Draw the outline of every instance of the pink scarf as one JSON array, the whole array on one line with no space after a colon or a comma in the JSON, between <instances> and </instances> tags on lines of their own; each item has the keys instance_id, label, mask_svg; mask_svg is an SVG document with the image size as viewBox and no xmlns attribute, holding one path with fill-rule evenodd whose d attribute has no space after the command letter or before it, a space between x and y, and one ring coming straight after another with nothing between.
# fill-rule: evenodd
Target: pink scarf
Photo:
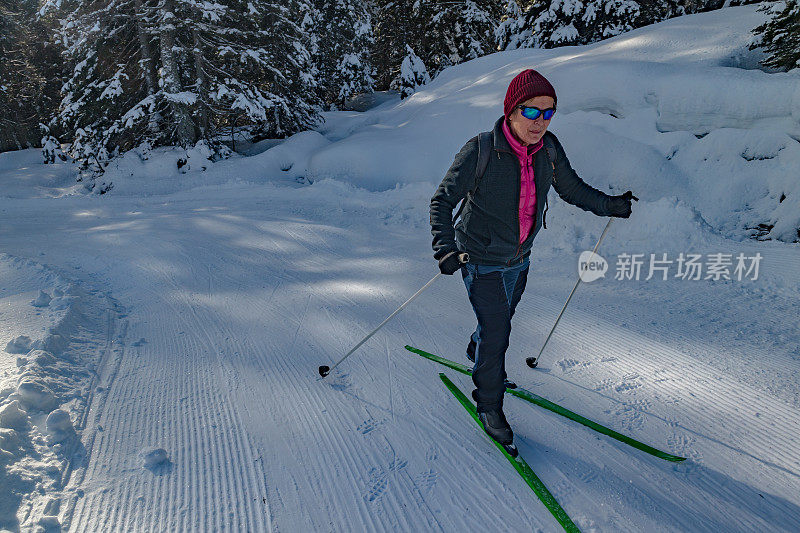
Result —
<instances>
[{"instance_id":1,"label":"pink scarf","mask_svg":"<svg viewBox=\"0 0 800 533\"><path fill-rule=\"evenodd\" d=\"M520 243L525 241L534 225L536 210L536 194L534 178L533 158L535 153L544 145L542 140L531 146L524 146L518 141L509 128L507 121L504 121L502 126L504 134L512 149L519 159L521 171L520 179L521 181L519 205Z\"/></svg>"}]
</instances>

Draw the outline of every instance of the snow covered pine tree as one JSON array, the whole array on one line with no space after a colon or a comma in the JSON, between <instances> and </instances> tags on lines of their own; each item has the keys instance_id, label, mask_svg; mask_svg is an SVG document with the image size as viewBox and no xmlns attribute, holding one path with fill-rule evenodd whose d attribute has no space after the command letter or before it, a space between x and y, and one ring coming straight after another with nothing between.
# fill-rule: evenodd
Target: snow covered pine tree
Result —
<instances>
[{"instance_id":1,"label":"snow covered pine tree","mask_svg":"<svg viewBox=\"0 0 800 533\"><path fill-rule=\"evenodd\" d=\"M397 85L400 75L401 66L408 53L408 47L415 51L425 49L423 44L425 23L421 0L377 0L375 6L375 15L373 28L374 44L372 51L373 64L378 68L375 78L375 88L379 90L385 90Z\"/></svg>"},{"instance_id":2,"label":"snow covered pine tree","mask_svg":"<svg viewBox=\"0 0 800 533\"><path fill-rule=\"evenodd\" d=\"M796 0L790 0L786 2L778 2L772 5L766 4L763 9L767 12L772 14L772 18L752 31L759 38L749 47L753 49L762 47L771 55L762 63L769 67L784 70L789 70L800 67L800 3Z\"/></svg>"},{"instance_id":3,"label":"snow covered pine tree","mask_svg":"<svg viewBox=\"0 0 800 533\"><path fill-rule=\"evenodd\" d=\"M61 85L61 66L58 49L52 41L47 19L38 15L38 2L31 0L4 0L0 4L0 152L37 146L42 135L39 124L52 115L58 104L58 91Z\"/></svg>"},{"instance_id":4,"label":"snow covered pine tree","mask_svg":"<svg viewBox=\"0 0 800 533\"><path fill-rule=\"evenodd\" d=\"M318 38L318 50L314 53L319 82L319 90L326 103L341 106L353 95L372 92L374 83L372 76L373 67L370 57L370 49L373 43L371 17L364 2L353 0L317 0L317 8L321 16L321 26L317 32Z\"/></svg>"},{"instance_id":5,"label":"snow covered pine tree","mask_svg":"<svg viewBox=\"0 0 800 533\"><path fill-rule=\"evenodd\" d=\"M494 32L502 12L502 3L498 0L483 0L479 2L474 0L453 1L449 0L429 0L426 4L429 15L426 31L425 47L422 52L422 57L430 73L434 76L449 66L480 57L495 51Z\"/></svg>"},{"instance_id":6,"label":"snow covered pine tree","mask_svg":"<svg viewBox=\"0 0 800 533\"><path fill-rule=\"evenodd\" d=\"M77 0L62 3L62 36L72 73L65 85L59 120L73 141L71 152L78 159L95 162L100 168L112 156L142 144L153 146L178 145L188 147L200 140L209 141L243 117L258 134L284 136L314 124L319 118L313 95L314 79L307 74L311 69L311 58L304 45L301 29L289 16L297 11L287 10L284 2L257 0L225 0L224 4L189 0L111 0L100 3Z\"/></svg>"},{"instance_id":7,"label":"snow covered pine tree","mask_svg":"<svg viewBox=\"0 0 800 533\"><path fill-rule=\"evenodd\" d=\"M401 91L403 98L412 93L422 80L431 78L449 66L480 57L495 50L494 30L502 12L502 0L393 0L380 2L378 6L375 25L375 45L373 50L374 64L382 67L377 74L376 88L383 89L390 87Z\"/></svg>"},{"instance_id":8,"label":"snow covered pine tree","mask_svg":"<svg viewBox=\"0 0 800 533\"><path fill-rule=\"evenodd\" d=\"M521 47L536 47L549 48L558 46L584 44L599 41L666 18L672 11L673 0L656 0L649 2L626 0L552 0L531 5L525 16L526 33Z\"/></svg>"},{"instance_id":9,"label":"snow covered pine tree","mask_svg":"<svg viewBox=\"0 0 800 533\"><path fill-rule=\"evenodd\" d=\"M511 50L520 48L524 42L528 40L530 33L525 31L525 18L519 5L517 0L508 0L500 23L495 30L495 42L497 50L501 51L506 50Z\"/></svg>"},{"instance_id":10,"label":"snow covered pine tree","mask_svg":"<svg viewBox=\"0 0 800 533\"><path fill-rule=\"evenodd\" d=\"M405 98L412 95L418 87L430 81L430 77L423 61L418 57L410 46L406 45L407 53L401 64L400 73L398 77L393 83L392 87L400 93L401 98Z\"/></svg>"}]
</instances>

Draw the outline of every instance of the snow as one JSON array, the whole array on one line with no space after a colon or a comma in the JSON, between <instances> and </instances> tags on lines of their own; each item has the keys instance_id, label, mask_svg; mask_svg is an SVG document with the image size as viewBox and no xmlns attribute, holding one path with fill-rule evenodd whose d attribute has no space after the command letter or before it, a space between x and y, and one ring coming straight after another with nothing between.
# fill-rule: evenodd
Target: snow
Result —
<instances>
[{"instance_id":1,"label":"snow","mask_svg":"<svg viewBox=\"0 0 800 533\"><path fill-rule=\"evenodd\" d=\"M60 502L61 479L81 458L81 447L75 444L72 416L85 416L91 397L86 393L92 381L89 370L100 360L102 348L107 341L99 332L108 303L82 290L49 267L35 260L0 254L0 345L6 349L0 353L0 481L4 489L0 504L0 528L33 530L36 524L57 524L51 501ZM9 185L20 173L12 171L4 176ZM52 189L45 197L58 194ZM30 186L28 194L39 189ZM44 256L46 252L38 252L37 258Z\"/></svg>"},{"instance_id":2,"label":"snow","mask_svg":"<svg viewBox=\"0 0 800 533\"><path fill-rule=\"evenodd\" d=\"M163 470L170 464L167 451L162 448L151 448L153 449L146 450L142 452L143 466L144 468L155 472Z\"/></svg>"},{"instance_id":3,"label":"snow","mask_svg":"<svg viewBox=\"0 0 800 533\"><path fill-rule=\"evenodd\" d=\"M22 404L29 410L49 412L56 406L56 400L54 394L49 388L39 383L28 381L24 381L17 386L16 395Z\"/></svg>"},{"instance_id":4,"label":"snow","mask_svg":"<svg viewBox=\"0 0 800 533\"><path fill-rule=\"evenodd\" d=\"M74 430L69 413L60 409L53 409L48 415L46 419L46 430L50 438L52 443L60 443L68 439L74 435Z\"/></svg>"},{"instance_id":5,"label":"snow","mask_svg":"<svg viewBox=\"0 0 800 533\"><path fill-rule=\"evenodd\" d=\"M34 307L48 307L52 301L52 297L44 291L40 290L38 295L36 299L31 302Z\"/></svg>"},{"instance_id":6,"label":"snow","mask_svg":"<svg viewBox=\"0 0 800 533\"><path fill-rule=\"evenodd\" d=\"M800 527L800 301L800 263L793 233L800 225L799 72L769 73L753 69L759 53L746 51L747 32L764 17L749 5L672 20L589 46L501 52L448 69L403 102L393 98L366 112L329 112L322 127L213 163L202 146L189 153L178 148L132 151L113 163L104 177L115 186L101 198L70 182L70 164L43 165L37 150L0 154L0 349L0 431L0 529L131 530L403 530L466 530L559 531L559 526L436 377L443 370L468 394L471 382L402 349L408 343L461 362L474 321L460 278L441 278L324 381L315 370L337 360L437 272L430 252L428 200L459 147L499 117L506 84L521 69L535 66L553 81L560 99L552 127L582 178L606 192L632 190L640 197L629 220L615 220L597 253L609 263L605 276L580 286L534 372L523 361L540 347L575 281L580 253L592 249L606 222L551 196L547 222L534 247L529 285L516 314L506 368L518 384L589 418L689 460L676 464L661 461L555 415L509 398L505 408L521 454L583 531L797 531ZM616 279L617 259L625 253L677 260L690 254L762 257L757 279L661 279Z\"/></svg>"},{"instance_id":7,"label":"snow","mask_svg":"<svg viewBox=\"0 0 800 533\"><path fill-rule=\"evenodd\" d=\"M0 427L15 430L24 430L28 423L28 417L26 411L22 409L18 400L13 400L0 408Z\"/></svg>"}]
</instances>

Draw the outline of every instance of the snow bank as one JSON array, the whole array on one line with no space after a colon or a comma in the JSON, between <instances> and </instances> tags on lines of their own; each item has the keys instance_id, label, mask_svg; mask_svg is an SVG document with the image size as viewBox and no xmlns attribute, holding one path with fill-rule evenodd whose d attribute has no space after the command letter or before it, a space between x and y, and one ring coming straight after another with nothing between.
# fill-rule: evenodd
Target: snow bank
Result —
<instances>
[{"instance_id":1,"label":"snow bank","mask_svg":"<svg viewBox=\"0 0 800 533\"><path fill-rule=\"evenodd\" d=\"M83 186L75 181L76 175L76 167L70 162L63 162L57 158L54 164L44 165L41 149L28 149L24 150L0 153L0 174L4 175L3 185L0 189L0 198L29 198L34 196L53 197L81 194L83 190Z\"/></svg>"},{"instance_id":2,"label":"snow bank","mask_svg":"<svg viewBox=\"0 0 800 533\"><path fill-rule=\"evenodd\" d=\"M42 496L61 490L61 477L76 450L77 436L72 420L86 408L91 377L89 369L97 363L97 352L92 350L91 335L96 314L89 306L93 299L73 283L38 262L0 254L0 345L6 348L0 355L0 484L4 489L0 499L0 528L16 529L21 526L32 530L35 525L57 524L58 506L43 509L39 502ZM79 348L75 352L69 349L74 337Z\"/></svg>"}]
</instances>

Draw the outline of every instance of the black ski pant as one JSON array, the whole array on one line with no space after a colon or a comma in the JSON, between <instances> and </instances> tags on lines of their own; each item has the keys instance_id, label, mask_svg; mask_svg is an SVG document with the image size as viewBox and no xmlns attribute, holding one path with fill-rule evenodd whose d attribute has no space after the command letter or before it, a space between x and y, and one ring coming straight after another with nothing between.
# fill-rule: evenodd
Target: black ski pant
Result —
<instances>
[{"instance_id":1,"label":"black ski pant","mask_svg":"<svg viewBox=\"0 0 800 533\"><path fill-rule=\"evenodd\" d=\"M478 324L472 338L476 343L475 361L472 376L476 389L472 392L479 412L502 408L505 385L505 354L508 347L511 328L511 320L525 288L529 267L529 259L525 258L520 264L509 267L468 264L462 266L461 272Z\"/></svg>"}]
</instances>

